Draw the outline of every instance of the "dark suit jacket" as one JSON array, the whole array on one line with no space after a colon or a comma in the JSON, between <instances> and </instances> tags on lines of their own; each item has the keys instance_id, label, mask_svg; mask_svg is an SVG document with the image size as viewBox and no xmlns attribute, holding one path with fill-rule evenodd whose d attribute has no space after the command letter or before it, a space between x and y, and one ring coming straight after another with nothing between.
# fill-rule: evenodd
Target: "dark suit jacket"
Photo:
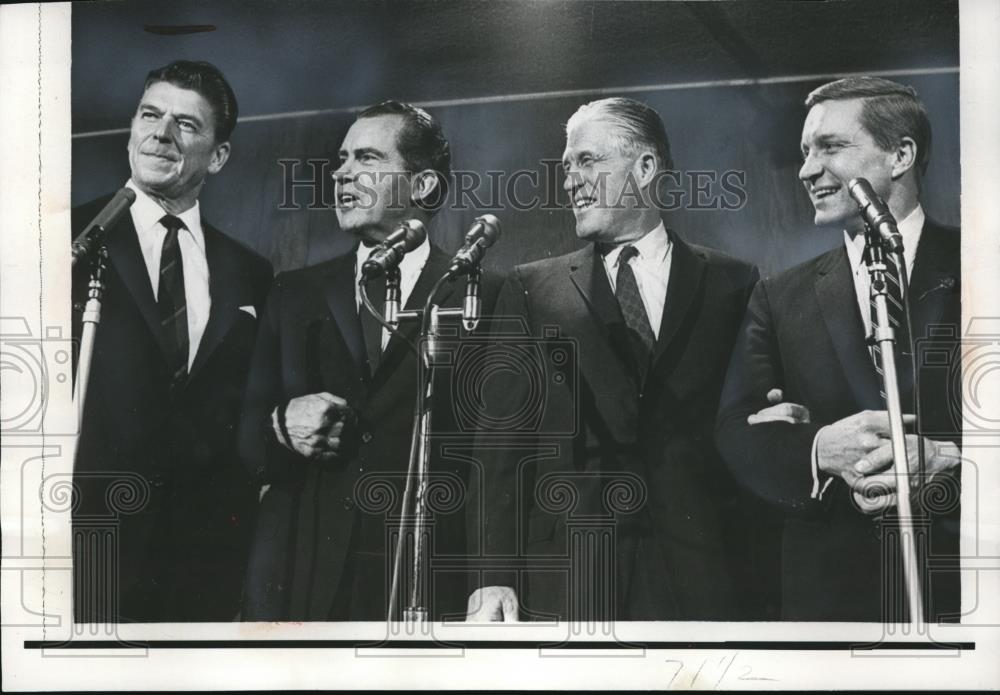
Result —
<instances>
[{"instance_id":1,"label":"dark suit jacket","mask_svg":"<svg viewBox=\"0 0 1000 695\"><path fill-rule=\"evenodd\" d=\"M496 315L521 317L540 350L533 353L517 347L526 340L515 335L500 339L511 346L509 362L522 365L525 353L539 356L524 378L496 379L500 388L488 396L496 410L495 423L512 414L538 411L535 421L516 420L522 432L484 430L478 452L483 461L483 484L470 486L483 495L484 533L477 552L529 561L527 572L486 574L480 584L515 585L527 617L556 616L573 619L717 619L734 617L730 569L724 545L724 507L730 490L710 438L726 363L757 273L752 266L685 242L672 233L674 248L663 317L650 374L640 386L620 310L596 247L515 268L502 289ZM589 528L598 532L597 549L577 546L569 530ZM593 571L603 575L599 596L582 596ZM606 528L615 527L617 550L611 552ZM578 565L567 575L569 555L593 569ZM616 595L608 587L613 576ZM624 593L635 594L623 604Z\"/></svg>"},{"instance_id":2,"label":"dark suit jacket","mask_svg":"<svg viewBox=\"0 0 1000 695\"><path fill-rule=\"evenodd\" d=\"M242 454L260 483L270 486L264 494L251 562L244 620L384 619L388 583L385 550L386 515L399 513L409 452L417 381L416 356L396 336L391 339L373 376L369 378L361 324L355 304L353 253L318 265L278 275L267 303L254 355L241 435ZM271 412L291 398L324 391L345 398L357 414L357 426L350 429L339 460L323 463L312 462L280 445L273 436ZM438 509L434 519L433 556L464 550L462 512ZM373 558L375 579L346 592L354 606L333 606L352 552L361 550ZM463 611L465 603L465 576L433 580L433 611L436 616ZM450 257L432 245L428 260L405 306L421 308L433 284L445 273ZM439 375L434 414L434 433L455 433L448 384L452 370L445 367ZM432 481L461 497L465 474L460 464L435 455L431 462ZM462 281L446 285L439 297L440 306L459 306L463 296ZM483 313L488 314L494 304L499 282L485 274L482 285ZM415 324L403 323L400 329L413 340L418 332Z\"/></svg>"},{"instance_id":3,"label":"dark suit jacket","mask_svg":"<svg viewBox=\"0 0 1000 695\"><path fill-rule=\"evenodd\" d=\"M741 483L786 512L783 545L783 619L876 621L899 613L882 601L883 571L899 572L896 556L890 552L883 562L879 517L863 514L854 505L848 487L837 477L820 502L811 499L811 450L816 433L822 426L864 410L884 410L878 380L865 340L846 249L842 246L760 283L756 286L731 364L718 421L717 444ZM960 315L960 239L958 231L927 222L923 228L911 280L913 336L925 339L934 325L954 332L918 342L918 361L921 367L921 431L932 438L958 441L961 430L960 402L951 386L958 365L957 340ZM930 534L935 553L957 553L958 476L945 476L931 488L947 494L932 505L939 513ZM773 423L749 426L746 417L767 405L765 394L773 387L783 388L785 400L805 405L811 411L811 424ZM958 573L936 573L930 579L935 594L930 616L958 610ZM903 404L913 403L912 381L900 360ZM891 583L893 602L906 601L900 585Z\"/></svg>"},{"instance_id":4,"label":"dark suit jacket","mask_svg":"<svg viewBox=\"0 0 1000 695\"><path fill-rule=\"evenodd\" d=\"M154 297L131 217L127 214L108 237L109 266L101 320L97 333L75 472L78 495L74 516L75 616L78 621L228 621L237 616L257 493L237 456L236 429L257 320L240 306L253 306L260 312L271 278L270 263L202 221L210 278L211 314L185 387L175 400L170 398L168 369ZM73 276L74 337L79 338L81 311L87 295L88 268L79 266ZM104 198L73 210L74 235L84 228L109 199ZM116 585L93 579L92 572L104 572L105 563L113 563ZM105 543L108 532L115 533L116 557ZM117 609L105 603L108 590L117 601Z\"/></svg>"}]
</instances>

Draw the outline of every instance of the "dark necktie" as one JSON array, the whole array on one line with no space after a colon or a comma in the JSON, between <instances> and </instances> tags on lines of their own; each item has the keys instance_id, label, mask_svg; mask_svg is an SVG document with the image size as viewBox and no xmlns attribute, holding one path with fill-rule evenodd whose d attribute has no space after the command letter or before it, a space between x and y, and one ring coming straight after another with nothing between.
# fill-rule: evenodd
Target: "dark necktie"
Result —
<instances>
[{"instance_id":1,"label":"dark necktie","mask_svg":"<svg viewBox=\"0 0 1000 695\"><path fill-rule=\"evenodd\" d=\"M186 227L179 218L172 215L166 215L159 221L167 230L162 247L159 276L159 285L157 299L158 313L164 337L169 350L168 363L171 370L171 390L174 391L183 385L187 377L189 345L183 266L178 237L179 230Z\"/></svg>"},{"instance_id":2,"label":"dark necktie","mask_svg":"<svg viewBox=\"0 0 1000 695\"><path fill-rule=\"evenodd\" d=\"M359 309L364 339L366 347L370 375L374 375L380 362L382 347L382 339L383 327L362 304ZM383 311L385 299L385 278L379 278L367 283L368 297L371 303L379 312Z\"/></svg>"},{"instance_id":3,"label":"dark necktie","mask_svg":"<svg viewBox=\"0 0 1000 695\"><path fill-rule=\"evenodd\" d=\"M886 254L884 260L886 268L884 275L886 282L886 295L889 323L893 329L896 341L897 371L900 381L901 391L905 391L905 386L909 381L908 376L909 362L901 357L909 354L908 336L906 331L905 316L898 267L891 255ZM883 371L881 346L876 342L872 342L871 351L880 386L880 394L884 402L886 396L883 383L884 372ZM873 296L870 300L870 315L873 334L878 322L875 302Z\"/></svg>"},{"instance_id":4,"label":"dark necktie","mask_svg":"<svg viewBox=\"0 0 1000 695\"><path fill-rule=\"evenodd\" d=\"M655 339L639 290L636 278L628 260L638 255L637 249L630 244L621 250L618 260L615 294L620 306L626 326L629 330L630 340L639 370L640 377L644 379L646 374Z\"/></svg>"}]
</instances>

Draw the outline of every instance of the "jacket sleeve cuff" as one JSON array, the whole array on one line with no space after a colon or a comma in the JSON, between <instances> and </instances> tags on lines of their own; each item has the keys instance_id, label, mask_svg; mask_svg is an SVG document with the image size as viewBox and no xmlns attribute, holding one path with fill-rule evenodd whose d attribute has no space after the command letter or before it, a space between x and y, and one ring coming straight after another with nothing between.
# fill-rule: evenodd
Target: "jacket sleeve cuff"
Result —
<instances>
[{"instance_id":1,"label":"jacket sleeve cuff","mask_svg":"<svg viewBox=\"0 0 1000 695\"><path fill-rule=\"evenodd\" d=\"M818 440L819 432L817 432L813 440L811 451L811 463L812 485L810 496L811 499L821 501L823 497L833 480L833 477L827 475L819 470L818 455Z\"/></svg>"}]
</instances>

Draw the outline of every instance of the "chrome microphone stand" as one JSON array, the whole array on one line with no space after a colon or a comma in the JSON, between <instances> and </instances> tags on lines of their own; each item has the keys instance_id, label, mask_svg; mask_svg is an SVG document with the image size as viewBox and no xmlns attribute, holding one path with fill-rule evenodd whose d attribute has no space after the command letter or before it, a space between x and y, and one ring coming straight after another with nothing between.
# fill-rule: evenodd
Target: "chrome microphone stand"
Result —
<instances>
[{"instance_id":1,"label":"chrome microphone stand","mask_svg":"<svg viewBox=\"0 0 1000 695\"><path fill-rule=\"evenodd\" d=\"M97 329L100 323L103 297L105 290L105 276L107 272L108 254L106 246L101 245L91 259L92 267L88 288L88 297L82 317L81 341L73 399L77 409L78 424L77 431L79 432L82 426L93 353Z\"/></svg>"},{"instance_id":2,"label":"chrome microphone stand","mask_svg":"<svg viewBox=\"0 0 1000 695\"><path fill-rule=\"evenodd\" d=\"M884 243L879 233L866 223L865 239L866 244L864 257L871 281L871 299L875 309L875 323L872 327L871 343L879 345L882 370L883 387L888 414L894 466L900 538L903 558L904 577L911 624L919 626L925 621L911 505L911 487L903 417L895 355L896 335L889 321L888 300ZM903 263L902 253L897 253L897 262ZM905 276L905 265L900 265L900 274ZM900 283L905 283L905 277L900 277Z\"/></svg>"},{"instance_id":3,"label":"chrome microphone stand","mask_svg":"<svg viewBox=\"0 0 1000 695\"><path fill-rule=\"evenodd\" d=\"M440 308L435 300L444 284L454 280L455 276L450 270L439 279L429 294L422 311L411 310L395 311L399 298L399 270L395 267L386 272L386 307L383 313L372 305L367 295L364 278L360 284L360 293L364 307L392 333L398 335L399 324L420 321L418 344L409 346L417 351L418 361L417 390L408 467L402 505L400 532L396 542L387 615L387 622L395 622L398 609L399 582L402 571L402 560L407 539L412 536L412 561L410 565L408 600L402 614L402 621L409 625L424 624L428 619L425 580L427 525L427 495L432 432L434 393L434 374L439 352L440 324L442 318L466 319L463 308ZM470 275L470 282L475 281L478 287L479 276L477 272Z\"/></svg>"}]
</instances>

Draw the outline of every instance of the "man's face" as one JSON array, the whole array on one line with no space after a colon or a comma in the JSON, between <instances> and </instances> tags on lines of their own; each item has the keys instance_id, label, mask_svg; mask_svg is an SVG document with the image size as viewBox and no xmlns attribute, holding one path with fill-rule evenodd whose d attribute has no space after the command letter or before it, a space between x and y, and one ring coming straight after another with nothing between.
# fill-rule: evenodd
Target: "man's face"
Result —
<instances>
[{"instance_id":1,"label":"man's face","mask_svg":"<svg viewBox=\"0 0 1000 695\"><path fill-rule=\"evenodd\" d=\"M861 123L862 99L824 101L813 106L808 113L803 129L801 145L804 160L799 175L815 207L815 225L838 225L852 232L861 230L863 225L857 205L849 193L848 184L851 179L861 177L869 180L877 194L888 202L891 188L891 172L894 153L881 149Z\"/></svg>"},{"instance_id":2,"label":"man's face","mask_svg":"<svg viewBox=\"0 0 1000 695\"><path fill-rule=\"evenodd\" d=\"M207 175L217 173L224 165L229 155L229 143L215 143L215 124L212 109L208 101L195 91L182 88L166 82L155 82L144 92L132 122L128 148L132 179L140 189L156 197L192 205Z\"/></svg>"},{"instance_id":3,"label":"man's face","mask_svg":"<svg viewBox=\"0 0 1000 695\"><path fill-rule=\"evenodd\" d=\"M572 119L562 160L566 173L564 188L569 195L576 222L576 231L578 238L615 244L636 234L642 211L637 174L637 158L623 153L613 133L614 125L598 116L586 116Z\"/></svg>"},{"instance_id":4,"label":"man's face","mask_svg":"<svg viewBox=\"0 0 1000 695\"><path fill-rule=\"evenodd\" d=\"M404 123L402 116L385 115L358 119L348 131L340 148L340 167L334 172L338 221L342 230L369 240L380 242L402 222L412 217L414 212L411 200L411 175L406 172L406 165L398 149L398 134Z\"/></svg>"}]
</instances>

